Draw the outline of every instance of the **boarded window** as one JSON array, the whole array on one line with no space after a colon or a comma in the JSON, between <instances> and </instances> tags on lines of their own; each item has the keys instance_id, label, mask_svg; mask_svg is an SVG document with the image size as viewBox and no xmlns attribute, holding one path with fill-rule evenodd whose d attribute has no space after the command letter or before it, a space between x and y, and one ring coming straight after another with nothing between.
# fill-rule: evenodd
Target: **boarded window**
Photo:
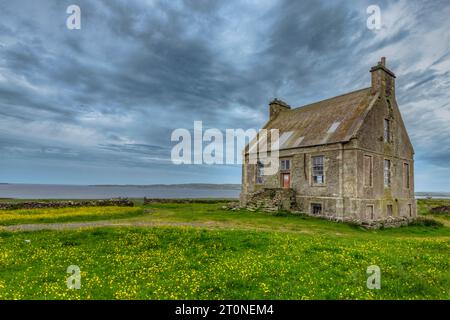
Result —
<instances>
[{"instance_id":1,"label":"boarded window","mask_svg":"<svg viewBox=\"0 0 450 320\"><path fill-rule=\"evenodd\" d=\"M256 172L256 184L263 184L264 180L263 178L264 174L264 164L263 166L262 162L258 161L257 163Z\"/></svg>"},{"instance_id":2,"label":"boarded window","mask_svg":"<svg viewBox=\"0 0 450 320\"><path fill-rule=\"evenodd\" d=\"M409 189L410 187L410 174L409 165L408 163L404 163L403 166L403 184L405 188Z\"/></svg>"},{"instance_id":3,"label":"boarded window","mask_svg":"<svg viewBox=\"0 0 450 320\"><path fill-rule=\"evenodd\" d=\"M312 158L312 170L313 182L317 184L323 184L324 182L324 157L322 156L315 156L313 157Z\"/></svg>"},{"instance_id":4,"label":"boarded window","mask_svg":"<svg viewBox=\"0 0 450 320\"><path fill-rule=\"evenodd\" d=\"M374 218L374 205L367 205L366 208L366 219L368 219L373 220Z\"/></svg>"},{"instance_id":5,"label":"boarded window","mask_svg":"<svg viewBox=\"0 0 450 320\"><path fill-rule=\"evenodd\" d=\"M391 127L390 120L386 119L384 121L384 142L390 143L391 141Z\"/></svg>"},{"instance_id":6,"label":"boarded window","mask_svg":"<svg viewBox=\"0 0 450 320\"><path fill-rule=\"evenodd\" d=\"M290 170L291 166L291 161L289 159L285 159L280 161L280 169L284 171Z\"/></svg>"},{"instance_id":7,"label":"boarded window","mask_svg":"<svg viewBox=\"0 0 450 320\"><path fill-rule=\"evenodd\" d=\"M372 186L373 172L372 173L373 167L373 160L372 156L365 155L364 158L364 185L368 187Z\"/></svg>"},{"instance_id":8,"label":"boarded window","mask_svg":"<svg viewBox=\"0 0 450 320\"><path fill-rule=\"evenodd\" d=\"M390 160L385 159L384 162L384 186L386 187L390 187L391 183L391 164Z\"/></svg>"},{"instance_id":9,"label":"boarded window","mask_svg":"<svg viewBox=\"0 0 450 320\"><path fill-rule=\"evenodd\" d=\"M322 212L322 205L318 203L312 203L311 206L311 213L314 214L321 214Z\"/></svg>"},{"instance_id":10,"label":"boarded window","mask_svg":"<svg viewBox=\"0 0 450 320\"><path fill-rule=\"evenodd\" d=\"M387 214L389 217L393 216L393 206L391 205L387 205Z\"/></svg>"}]
</instances>

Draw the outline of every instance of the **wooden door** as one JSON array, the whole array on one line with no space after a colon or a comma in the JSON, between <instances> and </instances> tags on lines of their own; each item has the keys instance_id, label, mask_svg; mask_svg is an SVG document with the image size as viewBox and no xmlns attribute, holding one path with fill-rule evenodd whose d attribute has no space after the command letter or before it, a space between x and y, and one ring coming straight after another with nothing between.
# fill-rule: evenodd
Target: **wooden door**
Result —
<instances>
[{"instance_id":1,"label":"wooden door","mask_svg":"<svg viewBox=\"0 0 450 320\"><path fill-rule=\"evenodd\" d=\"M282 187L285 188L290 188L290 173L282 173L281 177L282 179Z\"/></svg>"}]
</instances>

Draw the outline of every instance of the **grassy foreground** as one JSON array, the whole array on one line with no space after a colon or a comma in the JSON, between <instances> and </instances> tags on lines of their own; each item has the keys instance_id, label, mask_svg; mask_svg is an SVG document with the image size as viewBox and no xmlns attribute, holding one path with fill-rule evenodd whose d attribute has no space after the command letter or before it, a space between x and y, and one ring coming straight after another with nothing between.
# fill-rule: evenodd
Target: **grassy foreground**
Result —
<instances>
[{"instance_id":1,"label":"grassy foreground","mask_svg":"<svg viewBox=\"0 0 450 320\"><path fill-rule=\"evenodd\" d=\"M119 221L142 223L151 222L161 224L170 223L173 227L138 228L134 227L94 228L78 230L21 232L0 232L0 299L449 299L450 277L450 228L419 226L373 231L312 218L293 216L280 216L242 211L232 212L221 209L222 204L159 204L145 207L149 214L123 218ZM71 265L78 265L81 270L81 290L68 290L66 286L66 268ZM371 290L366 287L366 268L371 265L378 265L381 270L381 290Z\"/></svg>"},{"instance_id":2,"label":"grassy foreground","mask_svg":"<svg viewBox=\"0 0 450 320\"><path fill-rule=\"evenodd\" d=\"M107 206L105 207L99 207L57 208L35 209L5 210L0 212L0 225L11 225L31 223L47 223L83 221L105 220L114 219L126 218L138 216L144 213L143 209L138 207L125 207Z\"/></svg>"}]
</instances>

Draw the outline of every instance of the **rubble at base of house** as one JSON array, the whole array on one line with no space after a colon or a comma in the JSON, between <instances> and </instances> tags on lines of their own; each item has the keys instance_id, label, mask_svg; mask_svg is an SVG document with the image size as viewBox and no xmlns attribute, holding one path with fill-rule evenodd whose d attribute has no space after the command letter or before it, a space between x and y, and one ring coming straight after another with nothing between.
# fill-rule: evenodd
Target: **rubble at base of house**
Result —
<instances>
[{"instance_id":1,"label":"rubble at base of house","mask_svg":"<svg viewBox=\"0 0 450 320\"><path fill-rule=\"evenodd\" d=\"M265 189L252 193L247 196L245 208L248 210L253 211L260 210L268 212L276 212L282 210L289 211L294 209L296 205L295 191L291 189L279 188L271 188L269 189Z\"/></svg>"},{"instance_id":2,"label":"rubble at base of house","mask_svg":"<svg viewBox=\"0 0 450 320\"><path fill-rule=\"evenodd\" d=\"M338 217L326 215L322 215L300 212L292 212L294 213L306 215L312 217L324 219L336 222L341 222L349 224L357 225L364 228L369 229L392 228L406 226L413 222L417 218L405 217L404 216L398 217L388 217L383 219L373 220L366 220L349 217Z\"/></svg>"}]
</instances>

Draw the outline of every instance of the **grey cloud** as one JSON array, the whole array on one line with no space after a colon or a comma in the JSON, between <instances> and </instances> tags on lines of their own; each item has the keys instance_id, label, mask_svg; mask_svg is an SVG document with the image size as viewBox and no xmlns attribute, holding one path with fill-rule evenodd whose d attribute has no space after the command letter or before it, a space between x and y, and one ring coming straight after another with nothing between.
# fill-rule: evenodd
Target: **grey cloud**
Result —
<instances>
[{"instance_id":1,"label":"grey cloud","mask_svg":"<svg viewBox=\"0 0 450 320\"><path fill-rule=\"evenodd\" d=\"M0 77L0 116L6 126L1 129L0 148L9 152L2 157L20 157L31 162L35 159L103 164L155 169L166 166L171 147L170 132L179 127L192 129L193 120L203 120L205 126L223 128L259 128L267 115L267 104L271 98L280 97L297 106L370 85L369 67L377 61L368 61L367 57L375 51L401 44L400 48L409 48L409 41L419 33L425 39L428 31L448 22L441 16L449 5L441 1L421 6L420 2L408 3L412 19L420 19L420 25L390 33L375 42L375 33L365 28L366 4L360 2L294 1L263 2L190 0L177 2L155 1L150 5L148 1L77 1L82 10L82 30L70 31L65 28L66 8L72 1L52 1L40 2L20 0L3 4L5 14L0 24L0 69L5 80ZM409 105L421 99L431 106L434 101L447 110L445 80L450 74L437 70L412 69L398 78L398 96L419 157L426 153L430 162L445 166L446 151L437 152L425 145L424 131L417 128L426 120L447 134L441 122L434 122L435 110L421 118L418 110L408 114ZM14 141L17 123L33 131L37 122L46 123L49 127L68 126L73 137L70 144L63 139L58 143L40 140L40 132L34 132L34 137ZM406 64L414 65L420 57L408 54L407 49L396 51L399 56L393 57L394 67ZM96 134L89 148L84 145L86 134L80 134L84 129ZM436 58L432 67L449 60L449 47L445 52ZM186 175L200 174L194 168L177 168L178 172L185 170ZM383 10L388 10L392 3L380 1ZM239 169L233 168L232 173L239 182ZM249 39L239 39L242 31ZM438 135L430 134L430 140ZM73 143L79 138L79 146ZM247 13L255 16L241 16Z\"/></svg>"}]
</instances>

